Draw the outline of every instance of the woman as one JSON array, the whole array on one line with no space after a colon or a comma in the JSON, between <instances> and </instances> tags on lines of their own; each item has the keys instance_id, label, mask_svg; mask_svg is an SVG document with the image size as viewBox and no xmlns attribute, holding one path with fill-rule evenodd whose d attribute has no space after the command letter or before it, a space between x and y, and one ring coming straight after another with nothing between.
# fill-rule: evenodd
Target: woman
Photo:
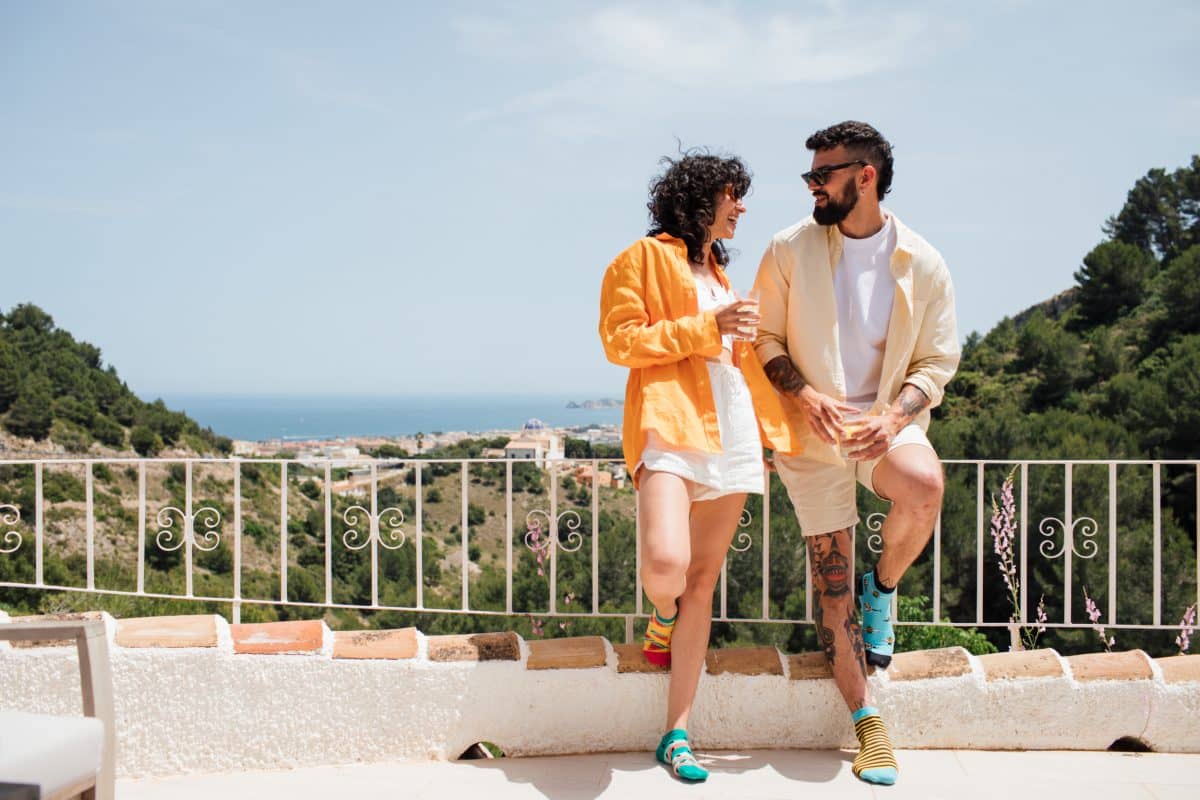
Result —
<instances>
[{"instance_id":1,"label":"woman","mask_svg":"<svg viewBox=\"0 0 1200 800\"><path fill-rule=\"evenodd\" d=\"M642 647L649 661L671 667L666 729L655 755L684 781L704 781L709 774L692 756L686 729L710 635L714 587L749 491L762 494L764 483L763 444L781 452L795 452L793 433L786 423L781 401L769 383L749 341L758 322L756 304L737 300L723 271L730 258L722 240L733 238L751 178L741 160L690 151L677 160L663 159L667 169L650 184L650 227L649 233L618 256L607 269L602 285L600 333L608 359L630 369L624 406L623 451L639 498L638 521L643 589L654 606Z\"/></svg>"}]
</instances>

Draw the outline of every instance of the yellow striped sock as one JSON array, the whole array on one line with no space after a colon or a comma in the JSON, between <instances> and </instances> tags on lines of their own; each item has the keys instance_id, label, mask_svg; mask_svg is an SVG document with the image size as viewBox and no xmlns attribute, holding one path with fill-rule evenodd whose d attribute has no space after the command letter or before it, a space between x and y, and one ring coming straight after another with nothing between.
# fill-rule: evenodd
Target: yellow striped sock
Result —
<instances>
[{"instance_id":1,"label":"yellow striped sock","mask_svg":"<svg viewBox=\"0 0 1200 800\"><path fill-rule=\"evenodd\" d=\"M651 662L663 665L669 664L670 642L675 620L674 616L669 620L663 620L656 611L651 615L644 638L643 651Z\"/></svg>"},{"instance_id":2,"label":"yellow striped sock","mask_svg":"<svg viewBox=\"0 0 1200 800\"><path fill-rule=\"evenodd\" d=\"M886 726L877 713L869 713L854 721L855 732L860 744L860 749L852 765L852 770L856 777L871 783L884 784L891 784L895 782L898 771L898 766ZM863 711L873 712L875 709L863 709Z\"/></svg>"}]
</instances>

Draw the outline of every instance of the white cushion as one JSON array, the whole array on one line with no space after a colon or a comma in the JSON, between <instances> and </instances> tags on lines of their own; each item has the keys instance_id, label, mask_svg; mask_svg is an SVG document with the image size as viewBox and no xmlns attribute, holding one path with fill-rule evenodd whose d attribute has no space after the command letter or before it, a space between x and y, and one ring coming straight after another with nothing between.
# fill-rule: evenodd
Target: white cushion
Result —
<instances>
[{"instance_id":1,"label":"white cushion","mask_svg":"<svg viewBox=\"0 0 1200 800\"><path fill-rule=\"evenodd\" d=\"M39 784L44 798L87 781L94 781L102 762L104 727L102 720L90 717L69 717L0 710L0 782Z\"/></svg>"}]
</instances>

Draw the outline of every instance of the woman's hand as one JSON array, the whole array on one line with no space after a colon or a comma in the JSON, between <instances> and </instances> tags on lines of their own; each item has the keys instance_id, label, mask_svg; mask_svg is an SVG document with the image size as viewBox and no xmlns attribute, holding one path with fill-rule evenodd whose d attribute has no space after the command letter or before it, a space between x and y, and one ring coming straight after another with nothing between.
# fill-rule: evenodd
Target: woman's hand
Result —
<instances>
[{"instance_id":1,"label":"woman's hand","mask_svg":"<svg viewBox=\"0 0 1200 800\"><path fill-rule=\"evenodd\" d=\"M751 304L741 299L716 309L716 320L719 331L722 335L747 336L756 330L761 320L760 316Z\"/></svg>"}]
</instances>

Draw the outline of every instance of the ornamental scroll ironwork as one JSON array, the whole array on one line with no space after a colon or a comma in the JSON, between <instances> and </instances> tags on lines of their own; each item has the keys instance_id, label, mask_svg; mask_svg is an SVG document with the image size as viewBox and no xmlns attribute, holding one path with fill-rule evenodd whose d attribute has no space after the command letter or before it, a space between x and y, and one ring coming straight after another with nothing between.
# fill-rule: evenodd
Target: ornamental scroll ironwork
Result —
<instances>
[{"instance_id":1,"label":"ornamental scroll ironwork","mask_svg":"<svg viewBox=\"0 0 1200 800\"><path fill-rule=\"evenodd\" d=\"M362 550L373 540L386 549L397 550L406 543L406 534L403 529L404 513L396 507L387 507L373 514L363 506L352 505L343 514L343 519L348 527L343 536L343 544L351 550ZM374 523L365 536L359 530L360 515L365 515L367 524Z\"/></svg>"},{"instance_id":2,"label":"ornamental scroll ironwork","mask_svg":"<svg viewBox=\"0 0 1200 800\"><path fill-rule=\"evenodd\" d=\"M1045 538L1039 546L1039 551L1045 558L1053 560L1063 556L1068 547L1075 556L1089 560L1097 554L1099 547L1095 539L1099 529L1098 524L1092 517L1081 517L1074 519L1069 529L1062 519L1054 517L1047 517L1042 520L1038 528L1041 535ZM1055 523L1064 535L1061 547L1056 548L1054 538L1056 533ZM1076 548L1076 529L1082 539Z\"/></svg>"},{"instance_id":3,"label":"ornamental scroll ironwork","mask_svg":"<svg viewBox=\"0 0 1200 800\"><path fill-rule=\"evenodd\" d=\"M6 554L14 552L21 547L23 539L20 533L13 529L3 532L0 548L0 554ZM16 526L20 521L20 511L17 506L9 504L0 504L0 524L7 526Z\"/></svg>"},{"instance_id":4,"label":"ornamental scroll ironwork","mask_svg":"<svg viewBox=\"0 0 1200 800\"><path fill-rule=\"evenodd\" d=\"M878 554L882 554L883 548L883 542L881 530L886 517L885 512L874 512L867 516L866 525L868 530L873 531L866 539L867 548L873 553Z\"/></svg>"},{"instance_id":5,"label":"ornamental scroll ironwork","mask_svg":"<svg viewBox=\"0 0 1200 800\"><path fill-rule=\"evenodd\" d=\"M221 520L220 512L216 508L207 506L198 509L190 516L178 507L166 506L155 515L160 529L156 532L155 541L158 548L167 552L178 550L185 542L189 542L198 549L206 552L214 550L219 546L219 533L217 529ZM171 512L178 515L182 524L182 534L177 537L180 529L174 527L175 521ZM198 519L204 529L197 535L194 525Z\"/></svg>"},{"instance_id":6,"label":"ornamental scroll ironwork","mask_svg":"<svg viewBox=\"0 0 1200 800\"><path fill-rule=\"evenodd\" d=\"M578 512L571 510L563 511L553 522L548 511L535 509L526 515L527 531L524 538L525 546L536 554L547 554L553 540L557 540L559 548L565 552L577 552L583 544L583 536L581 532L582 520ZM558 534L560 525L564 525L567 533L565 542ZM548 532L552 526L555 530L553 536ZM542 520L546 521L544 529Z\"/></svg>"},{"instance_id":7,"label":"ornamental scroll ironwork","mask_svg":"<svg viewBox=\"0 0 1200 800\"><path fill-rule=\"evenodd\" d=\"M748 551L752 545L752 537L749 531L745 530L739 530L730 545L730 549L740 553ZM752 522L752 516L748 509L743 508L743 510L738 523L738 527L744 529L749 527Z\"/></svg>"}]
</instances>

